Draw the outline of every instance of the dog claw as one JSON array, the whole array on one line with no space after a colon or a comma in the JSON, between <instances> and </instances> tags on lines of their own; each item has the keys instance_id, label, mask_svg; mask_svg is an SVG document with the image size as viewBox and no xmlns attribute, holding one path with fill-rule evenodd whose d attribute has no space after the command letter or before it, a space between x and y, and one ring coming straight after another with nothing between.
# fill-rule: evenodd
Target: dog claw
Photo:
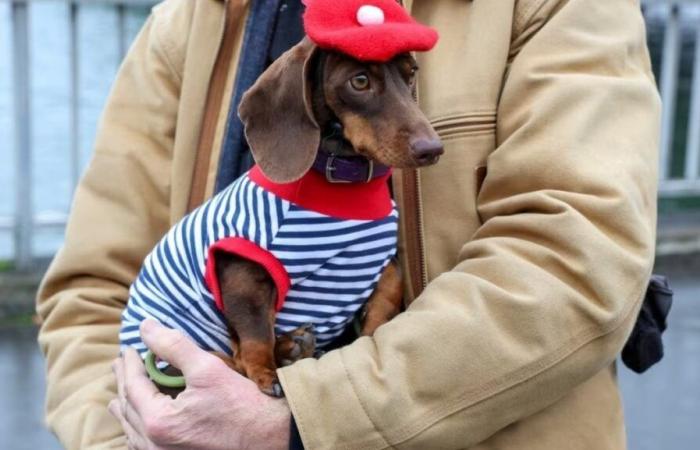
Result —
<instances>
[{"instance_id":1,"label":"dog claw","mask_svg":"<svg viewBox=\"0 0 700 450\"><path fill-rule=\"evenodd\" d=\"M303 335L299 336L293 336L293 341L297 344L304 347L309 346L313 346L314 344L315 339L313 335L308 332Z\"/></svg>"},{"instance_id":2,"label":"dog claw","mask_svg":"<svg viewBox=\"0 0 700 450\"><path fill-rule=\"evenodd\" d=\"M277 341L275 351L275 358L279 366L285 366L304 358L312 356L316 345L316 338L312 331L313 325L308 323L292 331L283 334L277 337Z\"/></svg>"},{"instance_id":3,"label":"dog claw","mask_svg":"<svg viewBox=\"0 0 700 450\"><path fill-rule=\"evenodd\" d=\"M280 384L281 383L275 382L272 386L273 396L279 398L284 397L284 392Z\"/></svg>"}]
</instances>

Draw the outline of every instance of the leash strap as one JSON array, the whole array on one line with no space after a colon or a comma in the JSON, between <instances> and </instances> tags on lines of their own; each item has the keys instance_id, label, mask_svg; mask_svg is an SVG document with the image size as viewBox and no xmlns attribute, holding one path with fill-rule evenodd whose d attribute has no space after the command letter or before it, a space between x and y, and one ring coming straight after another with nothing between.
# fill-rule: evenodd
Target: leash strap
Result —
<instances>
[{"instance_id":1,"label":"leash strap","mask_svg":"<svg viewBox=\"0 0 700 450\"><path fill-rule=\"evenodd\" d=\"M224 33L223 37L214 66L210 80L210 85L205 103L205 109L203 121L197 148L187 208L188 212L193 210L203 202L206 194L206 187L216 126L220 112L228 73L235 45L235 32L240 25L241 18L244 14L244 2L240 0L227 0L226 5Z\"/></svg>"},{"instance_id":2,"label":"leash strap","mask_svg":"<svg viewBox=\"0 0 700 450\"><path fill-rule=\"evenodd\" d=\"M246 25L236 79L227 119L227 127L225 131L218 168L218 172L215 187L215 193L219 192L236 179L252 165L249 148L244 135L244 128L237 111L244 92L250 88L265 69L272 40L274 28L281 0L256 0L251 3L249 14Z\"/></svg>"}]
</instances>

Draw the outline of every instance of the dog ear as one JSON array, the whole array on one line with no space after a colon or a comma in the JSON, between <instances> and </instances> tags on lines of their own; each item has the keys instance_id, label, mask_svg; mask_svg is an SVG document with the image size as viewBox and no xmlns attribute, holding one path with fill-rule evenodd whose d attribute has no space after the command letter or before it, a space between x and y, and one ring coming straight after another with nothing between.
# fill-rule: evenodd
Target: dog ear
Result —
<instances>
[{"instance_id":1,"label":"dog ear","mask_svg":"<svg viewBox=\"0 0 700 450\"><path fill-rule=\"evenodd\" d=\"M245 135L256 163L267 177L276 182L283 183L297 180L309 170L315 158L320 140L320 129L313 115L311 103L312 91L312 62L318 48L306 37L300 42L274 61L249 90L243 95L238 111L245 128Z\"/></svg>"}]
</instances>

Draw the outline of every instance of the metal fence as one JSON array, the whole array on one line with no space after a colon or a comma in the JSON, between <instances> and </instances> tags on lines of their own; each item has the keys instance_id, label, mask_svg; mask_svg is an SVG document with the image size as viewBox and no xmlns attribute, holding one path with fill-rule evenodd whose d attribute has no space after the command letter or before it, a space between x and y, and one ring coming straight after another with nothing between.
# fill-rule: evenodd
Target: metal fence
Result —
<instances>
[{"instance_id":1,"label":"metal fence","mask_svg":"<svg viewBox=\"0 0 700 450\"><path fill-rule=\"evenodd\" d=\"M646 10L661 10L665 20L662 56L658 68L660 92L664 101L660 150L660 196L665 197L700 195L700 20L695 25L695 43L691 93L685 149L682 150L684 165L681 176L672 173L671 167L674 156L673 148L675 133L679 71L681 56L681 20L684 10L692 5L700 5L700 0L647 0L642 2ZM0 0L11 4L13 85L15 143L15 173L21 175L16 177L14 214L6 217L0 216L0 232L12 231L14 246L14 266L21 269L30 266L33 257L32 248L33 229L54 228L63 228L66 222L66 214L44 214L32 211L32 172L30 103L29 26L28 3L36 0ZM78 98L80 59L77 33L80 8L86 3L108 5L116 10L118 17L119 55L123 56L127 47L125 32L125 14L128 8L150 6L157 0L40 0L45 1L61 1L69 5L70 67L71 90L70 121L70 154L65 156L70 159L72 187L77 184L80 174L79 115L80 107Z\"/></svg>"},{"instance_id":2,"label":"metal fence","mask_svg":"<svg viewBox=\"0 0 700 450\"><path fill-rule=\"evenodd\" d=\"M29 16L29 3L34 0L0 0L11 2L13 92L14 114L13 121L15 136L15 173L20 175L15 177L15 210L12 216L0 217L0 231L12 230L13 234L14 252L14 266L20 269L30 267L33 258L32 245L32 233L35 228L62 228L66 225L67 214L42 214L32 210L33 179L32 175L31 110L31 92L29 84L30 75ZM69 52L71 88L70 99L70 154L65 156L70 159L71 194L79 181L81 166L79 136L80 131L79 78L81 60L78 45L79 9L86 4L94 5L99 4L106 5L114 8L117 14L118 52L120 59L124 56L127 48L125 17L128 8L150 6L158 0L45 0L43 1L61 1L69 5Z\"/></svg>"}]
</instances>

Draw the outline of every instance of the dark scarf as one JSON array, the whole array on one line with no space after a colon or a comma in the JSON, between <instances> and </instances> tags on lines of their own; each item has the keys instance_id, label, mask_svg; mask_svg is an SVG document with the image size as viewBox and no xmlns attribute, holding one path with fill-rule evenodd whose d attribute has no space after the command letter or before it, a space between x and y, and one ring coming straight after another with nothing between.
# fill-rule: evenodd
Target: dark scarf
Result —
<instances>
[{"instance_id":1,"label":"dark scarf","mask_svg":"<svg viewBox=\"0 0 700 450\"><path fill-rule=\"evenodd\" d=\"M217 193L230 184L253 165L252 157L243 132L243 125L237 115L238 106L245 91L250 88L266 68L283 53L301 40L304 35L302 20L303 6L300 0L253 0L245 28L243 44L237 72L221 151L215 188Z\"/></svg>"}]
</instances>

